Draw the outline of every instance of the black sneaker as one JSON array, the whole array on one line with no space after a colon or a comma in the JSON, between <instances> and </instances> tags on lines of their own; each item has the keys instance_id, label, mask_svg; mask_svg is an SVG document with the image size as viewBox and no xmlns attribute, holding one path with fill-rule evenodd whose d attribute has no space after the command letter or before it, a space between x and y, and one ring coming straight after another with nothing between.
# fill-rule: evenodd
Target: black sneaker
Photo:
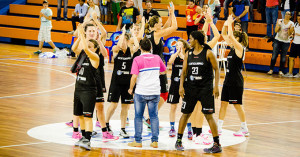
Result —
<instances>
[{"instance_id":1,"label":"black sneaker","mask_svg":"<svg viewBox=\"0 0 300 157\"><path fill-rule=\"evenodd\" d=\"M182 141L181 140L177 140L175 145L175 149L180 151L184 151L184 146L183 148Z\"/></svg>"},{"instance_id":2,"label":"black sneaker","mask_svg":"<svg viewBox=\"0 0 300 157\"><path fill-rule=\"evenodd\" d=\"M220 144L219 145L216 143L215 142L211 148L205 148L204 151L206 153L217 153L222 152L222 148Z\"/></svg>"},{"instance_id":3,"label":"black sneaker","mask_svg":"<svg viewBox=\"0 0 300 157\"><path fill-rule=\"evenodd\" d=\"M90 147L91 143L88 139L83 139L79 144L79 146L86 149L87 150L91 150L91 145Z\"/></svg>"},{"instance_id":4,"label":"black sneaker","mask_svg":"<svg viewBox=\"0 0 300 157\"><path fill-rule=\"evenodd\" d=\"M85 139L87 138L83 137L79 140L80 141L75 142L75 146L79 146L81 142Z\"/></svg>"},{"instance_id":5,"label":"black sneaker","mask_svg":"<svg viewBox=\"0 0 300 157\"><path fill-rule=\"evenodd\" d=\"M95 131L93 131L91 137L95 136L96 134L97 136L97 132Z\"/></svg>"}]
</instances>

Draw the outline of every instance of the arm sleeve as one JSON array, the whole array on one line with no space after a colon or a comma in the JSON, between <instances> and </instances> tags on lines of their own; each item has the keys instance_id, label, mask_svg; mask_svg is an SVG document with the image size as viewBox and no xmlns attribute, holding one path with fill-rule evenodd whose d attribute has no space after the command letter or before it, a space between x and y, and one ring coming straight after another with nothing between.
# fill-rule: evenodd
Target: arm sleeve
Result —
<instances>
[{"instance_id":1,"label":"arm sleeve","mask_svg":"<svg viewBox=\"0 0 300 157\"><path fill-rule=\"evenodd\" d=\"M139 70L136 58L133 60L132 68L131 69L131 74L139 75L137 74L139 74Z\"/></svg>"}]
</instances>

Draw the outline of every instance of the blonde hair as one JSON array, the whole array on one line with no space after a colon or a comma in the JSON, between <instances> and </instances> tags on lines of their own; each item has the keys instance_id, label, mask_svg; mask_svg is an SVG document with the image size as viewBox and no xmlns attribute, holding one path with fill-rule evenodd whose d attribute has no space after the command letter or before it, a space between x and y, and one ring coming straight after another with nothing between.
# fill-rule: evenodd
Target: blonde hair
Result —
<instances>
[{"instance_id":1,"label":"blonde hair","mask_svg":"<svg viewBox=\"0 0 300 157\"><path fill-rule=\"evenodd\" d=\"M187 50L191 49L191 47L187 41L183 39L179 39L178 42L182 42L185 49Z\"/></svg>"},{"instance_id":2,"label":"blonde hair","mask_svg":"<svg viewBox=\"0 0 300 157\"><path fill-rule=\"evenodd\" d=\"M145 24L145 34L149 34L150 32L150 28L153 28L155 24L157 24L159 22L159 18L161 17L159 17L155 15L156 16L151 17L148 23Z\"/></svg>"}]
</instances>

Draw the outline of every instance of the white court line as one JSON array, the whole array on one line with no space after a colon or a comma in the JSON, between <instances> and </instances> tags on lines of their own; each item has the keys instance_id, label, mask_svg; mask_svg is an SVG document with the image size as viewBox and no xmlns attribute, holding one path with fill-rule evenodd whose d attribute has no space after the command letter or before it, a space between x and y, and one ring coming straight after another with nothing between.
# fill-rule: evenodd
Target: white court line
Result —
<instances>
[{"instance_id":1,"label":"white court line","mask_svg":"<svg viewBox=\"0 0 300 157\"><path fill-rule=\"evenodd\" d=\"M30 93L26 94L22 94L16 95L6 96L0 97L0 99L7 98L11 98L23 96L33 95L38 94L51 92L59 90L73 86L76 83L72 83L72 84L62 87L50 90L38 92ZM47 69L63 73L71 76L75 78L77 78L74 75L63 71L50 68L39 67L27 65L14 64L10 63L4 63L0 62L1 64L14 65L19 66L32 67L36 68Z\"/></svg>"},{"instance_id":2,"label":"white court line","mask_svg":"<svg viewBox=\"0 0 300 157\"><path fill-rule=\"evenodd\" d=\"M291 86L287 87L277 87L263 88L255 88L259 90L268 89L277 89L281 88L279 89L285 88L289 88L300 87L300 86Z\"/></svg>"},{"instance_id":3,"label":"white court line","mask_svg":"<svg viewBox=\"0 0 300 157\"><path fill-rule=\"evenodd\" d=\"M38 142L36 143L30 143L26 144L12 145L4 146L0 146L0 150L2 148L14 147L21 146L32 145L39 144L48 143L52 143L50 142Z\"/></svg>"},{"instance_id":4,"label":"white court line","mask_svg":"<svg viewBox=\"0 0 300 157\"><path fill-rule=\"evenodd\" d=\"M277 122L263 123L251 124L247 124L247 126L263 125L265 125L277 124L288 123L296 123L300 122L300 120L295 120L297 121L287 121ZM222 126L224 127L239 126L241 125L225 125L227 126Z\"/></svg>"}]
</instances>

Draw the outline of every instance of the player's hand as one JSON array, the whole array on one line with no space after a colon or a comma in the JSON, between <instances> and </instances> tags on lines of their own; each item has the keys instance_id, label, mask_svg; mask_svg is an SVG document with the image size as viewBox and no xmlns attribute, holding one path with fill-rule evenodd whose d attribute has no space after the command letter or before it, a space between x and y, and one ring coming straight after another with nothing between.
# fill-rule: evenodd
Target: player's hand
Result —
<instances>
[{"instance_id":1,"label":"player's hand","mask_svg":"<svg viewBox=\"0 0 300 157\"><path fill-rule=\"evenodd\" d=\"M126 24L125 24L122 29L122 32L126 32Z\"/></svg>"},{"instance_id":2,"label":"player's hand","mask_svg":"<svg viewBox=\"0 0 300 157\"><path fill-rule=\"evenodd\" d=\"M180 85L179 91L179 95L183 98L184 98L185 92L184 88L181 86Z\"/></svg>"},{"instance_id":3,"label":"player's hand","mask_svg":"<svg viewBox=\"0 0 300 157\"><path fill-rule=\"evenodd\" d=\"M213 90L213 96L217 99L219 96L219 90L218 86L215 86Z\"/></svg>"},{"instance_id":4,"label":"player's hand","mask_svg":"<svg viewBox=\"0 0 300 157\"><path fill-rule=\"evenodd\" d=\"M133 89L129 89L128 92L131 96L133 93Z\"/></svg>"}]
</instances>

